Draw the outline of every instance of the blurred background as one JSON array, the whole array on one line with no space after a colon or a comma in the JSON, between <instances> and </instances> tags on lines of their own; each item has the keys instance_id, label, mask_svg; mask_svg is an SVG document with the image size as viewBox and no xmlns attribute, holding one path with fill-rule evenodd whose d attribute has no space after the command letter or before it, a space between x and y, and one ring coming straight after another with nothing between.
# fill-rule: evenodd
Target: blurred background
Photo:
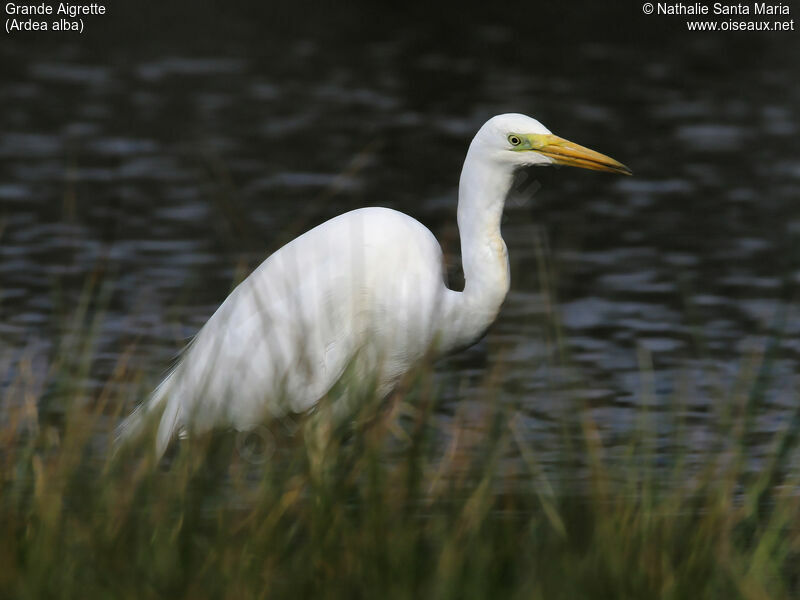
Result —
<instances>
[{"instance_id":1,"label":"blurred background","mask_svg":"<svg viewBox=\"0 0 800 600\"><path fill-rule=\"evenodd\" d=\"M238 280L284 242L328 218L356 207L379 204L407 212L432 229L444 246L454 288L461 279L455 214L459 171L469 142L480 125L495 113L530 113L559 135L610 155L633 168L633 179L569 169L539 169L523 173L508 203L503 229L511 260L512 290L496 325L479 345L438 365L442 386L441 420L450 419L457 406L478 412L487 401L505 403L517 411L540 450L558 437L560 417L580 403L610 440L626 437L643 402L657 413L680 398L693 450L700 452L721 403L733 397L742 371L759 369L768 356L770 384L758 409L757 430L769 435L795 406L800 382L800 197L798 33L688 33L683 18L643 15L640 3L503 3L481 8L446 3L419 8L375 6L256 3L248 4L178 2L108 6L108 15L87 17L85 34L5 34L0 49L0 381L13 381L23 358L43 382L62 338L87 324L72 317L91 280L107 281L90 380L99 389L128 347L132 362L156 383L176 351L208 318ZM491 398L482 392L485 372L499 372ZM58 411L58 393L44 389L41 395ZM752 457L763 451L754 438Z\"/></svg>"}]
</instances>

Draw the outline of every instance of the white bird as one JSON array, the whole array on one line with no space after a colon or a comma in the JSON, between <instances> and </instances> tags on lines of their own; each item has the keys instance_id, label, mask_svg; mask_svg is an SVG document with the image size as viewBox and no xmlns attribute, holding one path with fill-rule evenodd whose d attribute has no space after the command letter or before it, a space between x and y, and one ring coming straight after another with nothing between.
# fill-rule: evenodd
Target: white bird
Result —
<instances>
[{"instance_id":1,"label":"white bird","mask_svg":"<svg viewBox=\"0 0 800 600\"><path fill-rule=\"evenodd\" d=\"M517 168L530 165L568 165L628 175L632 172L616 160L556 136L535 119L521 114L505 114L493 117L481 127L470 144L460 177L457 214L465 284L462 292L447 288L441 247L427 227L404 213L372 206L345 213L310 230L273 253L229 295L186 348L178 364L141 406L120 425L119 438L124 440L140 432L147 417L160 418L156 439L156 453L160 457L177 431L201 432L222 426L246 431L270 418L311 409L350 368L356 381L369 382L380 396L389 392L402 376L425 356L445 354L477 342L496 318L510 286L508 254L500 228L505 199Z\"/></svg>"}]
</instances>

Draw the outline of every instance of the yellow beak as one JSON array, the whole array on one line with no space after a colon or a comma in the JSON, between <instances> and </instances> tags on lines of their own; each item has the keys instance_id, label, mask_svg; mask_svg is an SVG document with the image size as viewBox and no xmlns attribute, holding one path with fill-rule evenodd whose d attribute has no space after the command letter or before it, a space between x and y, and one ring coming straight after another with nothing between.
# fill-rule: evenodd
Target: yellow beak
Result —
<instances>
[{"instance_id":1,"label":"yellow beak","mask_svg":"<svg viewBox=\"0 0 800 600\"><path fill-rule=\"evenodd\" d=\"M530 145L527 149L535 151L548 157L556 164L560 165L571 166L600 171L611 172L624 175L632 175L632 171L628 167L612 158L572 142L551 134L537 134L527 136Z\"/></svg>"}]
</instances>

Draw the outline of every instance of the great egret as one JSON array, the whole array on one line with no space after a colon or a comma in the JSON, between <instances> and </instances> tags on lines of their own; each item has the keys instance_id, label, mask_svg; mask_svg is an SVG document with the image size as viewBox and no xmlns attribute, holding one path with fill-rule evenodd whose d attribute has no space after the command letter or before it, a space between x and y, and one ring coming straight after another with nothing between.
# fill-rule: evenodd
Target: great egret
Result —
<instances>
[{"instance_id":1,"label":"great egret","mask_svg":"<svg viewBox=\"0 0 800 600\"><path fill-rule=\"evenodd\" d=\"M176 367L153 392L150 398L120 425L120 438L124 439L139 431L146 417L161 412L155 448L160 457L176 431L202 432L221 425L245 430L286 411L302 412L316 405L349 367L357 380L370 380L379 394L388 393L403 374L430 352L441 354L469 346L481 338L495 319L510 287L509 264L500 226L504 203L516 168L529 165L567 165L627 175L632 172L616 160L556 136L535 119L521 114L505 114L493 117L481 127L470 144L460 177L457 215L465 283L463 292L446 287L441 248L432 233L414 218L391 209L374 207L355 210L334 218L306 232L271 255L230 294L190 343Z\"/></svg>"}]
</instances>

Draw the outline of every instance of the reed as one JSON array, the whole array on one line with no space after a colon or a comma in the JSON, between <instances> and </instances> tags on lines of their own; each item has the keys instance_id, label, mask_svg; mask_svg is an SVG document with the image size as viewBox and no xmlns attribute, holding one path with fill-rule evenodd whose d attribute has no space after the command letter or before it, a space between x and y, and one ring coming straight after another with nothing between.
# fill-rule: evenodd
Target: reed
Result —
<instances>
[{"instance_id":1,"label":"reed","mask_svg":"<svg viewBox=\"0 0 800 600\"><path fill-rule=\"evenodd\" d=\"M178 443L160 464L151 459L146 442L113 455L107 446L121 408L146 389L142 374L129 368L125 353L101 390L87 388L97 327L85 327L86 333L65 341L44 382L35 380L23 360L3 393L0 426L0 598L487 598L722 598L771 599L800 597L800 498L798 480L798 412L770 440L769 458L754 466L750 452L757 413L771 384L768 352L755 361L743 357L741 376L717 401L724 409L703 455L689 454L683 426L687 398L675 397L658 421L645 408L622 448L612 446L576 399L576 410L565 413L557 464L546 464L520 413L493 401L495 381L490 374L482 388L487 407L479 417L465 411L443 418L437 402L447 378L433 379L431 366L413 373L388 403L366 398L345 418L334 417L335 391L311 417L268 423L247 437L225 432ZM54 417L42 407L56 404L63 409Z\"/></svg>"}]
</instances>

